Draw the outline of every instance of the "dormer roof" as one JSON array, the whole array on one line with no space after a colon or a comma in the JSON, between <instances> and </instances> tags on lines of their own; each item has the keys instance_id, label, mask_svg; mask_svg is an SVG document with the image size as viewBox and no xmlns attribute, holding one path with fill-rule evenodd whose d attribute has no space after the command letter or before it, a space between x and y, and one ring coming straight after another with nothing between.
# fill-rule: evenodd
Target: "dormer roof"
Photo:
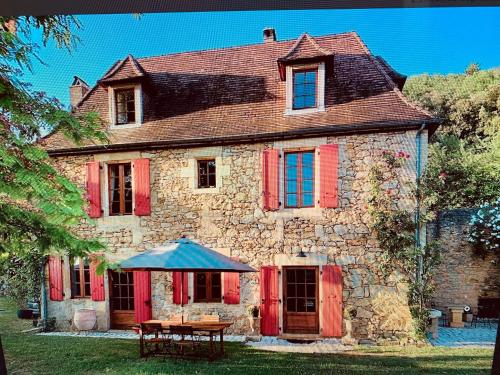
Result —
<instances>
[{"instance_id":1,"label":"dormer roof","mask_svg":"<svg viewBox=\"0 0 500 375\"><path fill-rule=\"evenodd\" d=\"M314 38L307 33L303 33L296 41L286 54L278 59L279 70L281 79L285 81L285 65L309 61L322 60L326 59L328 57L333 55L333 53L322 47L318 44Z\"/></svg>"},{"instance_id":2,"label":"dormer roof","mask_svg":"<svg viewBox=\"0 0 500 375\"><path fill-rule=\"evenodd\" d=\"M89 88L89 86L84 80L77 76L74 76L74 78L72 82L71 86L82 86L88 88Z\"/></svg>"},{"instance_id":3,"label":"dormer roof","mask_svg":"<svg viewBox=\"0 0 500 375\"><path fill-rule=\"evenodd\" d=\"M120 81L130 80L143 78L146 74L144 70L140 64L133 56L129 54L125 59L117 61L104 75L99 81L101 83L110 83Z\"/></svg>"}]
</instances>

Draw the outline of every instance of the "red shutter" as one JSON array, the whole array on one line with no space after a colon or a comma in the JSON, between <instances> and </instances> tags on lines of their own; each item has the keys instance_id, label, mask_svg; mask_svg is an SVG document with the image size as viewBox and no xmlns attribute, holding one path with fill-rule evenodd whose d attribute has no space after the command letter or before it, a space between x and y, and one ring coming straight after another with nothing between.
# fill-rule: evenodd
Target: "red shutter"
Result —
<instances>
[{"instance_id":1,"label":"red shutter","mask_svg":"<svg viewBox=\"0 0 500 375\"><path fill-rule=\"evenodd\" d=\"M263 173L262 177L263 183L263 205L266 210L279 210L279 150L275 149L263 150Z\"/></svg>"},{"instance_id":2,"label":"red shutter","mask_svg":"<svg viewBox=\"0 0 500 375\"><path fill-rule=\"evenodd\" d=\"M342 337L342 331L342 270L341 266L333 265L325 265L322 269L323 308L322 311L323 318L322 331L322 336L331 337Z\"/></svg>"},{"instance_id":3,"label":"red shutter","mask_svg":"<svg viewBox=\"0 0 500 375\"><path fill-rule=\"evenodd\" d=\"M338 145L334 144L328 144L319 146L320 154L319 156L320 160L320 207L329 208L334 208L338 207Z\"/></svg>"},{"instance_id":4,"label":"red shutter","mask_svg":"<svg viewBox=\"0 0 500 375\"><path fill-rule=\"evenodd\" d=\"M134 299L135 319L137 323L143 322L152 318L151 290L151 275L149 271L133 271L134 289Z\"/></svg>"},{"instance_id":5,"label":"red shutter","mask_svg":"<svg viewBox=\"0 0 500 375\"><path fill-rule=\"evenodd\" d=\"M149 159L138 159L132 161L133 177L133 183L135 207L134 213L138 216L146 216L151 214L150 193L150 163Z\"/></svg>"},{"instance_id":6,"label":"red shutter","mask_svg":"<svg viewBox=\"0 0 500 375\"><path fill-rule=\"evenodd\" d=\"M182 272L172 272L173 280L173 303L176 304L188 304L188 272L184 272L183 284L181 289L181 278ZM181 291L182 293L182 301L181 298Z\"/></svg>"},{"instance_id":7,"label":"red shutter","mask_svg":"<svg viewBox=\"0 0 500 375\"><path fill-rule=\"evenodd\" d=\"M88 215L92 218L96 218L101 217L101 203L100 180L100 165L97 161L95 162L88 162L86 165L86 188L87 198L89 202Z\"/></svg>"},{"instance_id":8,"label":"red shutter","mask_svg":"<svg viewBox=\"0 0 500 375\"><path fill-rule=\"evenodd\" d=\"M279 333L279 318L278 314L279 308L278 273L278 266L263 266L260 271L260 284L261 306L261 334L268 336L277 336Z\"/></svg>"},{"instance_id":9,"label":"red shutter","mask_svg":"<svg viewBox=\"0 0 500 375\"><path fill-rule=\"evenodd\" d=\"M93 301L105 301L104 280L104 274L100 275L97 275L96 270L99 264L98 260L92 260L90 264L90 279L91 293L91 297Z\"/></svg>"},{"instance_id":10,"label":"red shutter","mask_svg":"<svg viewBox=\"0 0 500 375\"><path fill-rule=\"evenodd\" d=\"M64 299L63 290L62 259L59 256L50 256L48 261L49 279L49 290L50 300L55 301L61 301Z\"/></svg>"},{"instance_id":11,"label":"red shutter","mask_svg":"<svg viewBox=\"0 0 500 375\"><path fill-rule=\"evenodd\" d=\"M240 282L239 273L235 272L224 272L224 304L240 304Z\"/></svg>"}]
</instances>

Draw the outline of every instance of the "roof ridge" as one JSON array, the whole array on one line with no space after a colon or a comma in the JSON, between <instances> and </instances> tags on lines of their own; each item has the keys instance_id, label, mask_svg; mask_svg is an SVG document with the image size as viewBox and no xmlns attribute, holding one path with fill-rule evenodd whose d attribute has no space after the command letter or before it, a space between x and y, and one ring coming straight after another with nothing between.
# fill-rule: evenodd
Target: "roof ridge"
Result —
<instances>
[{"instance_id":1,"label":"roof ridge","mask_svg":"<svg viewBox=\"0 0 500 375\"><path fill-rule=\"evenodd\" d=\"M382 75L385 79L394 93L403 101L403 103L414 109L419 111L428 116L433 117L435 116L425 109L414 103L409 100L399 89L396 84L389 76L385 70L381 67L381 63L377 59L371 52L361 38L357 32L353 32L353 35L356 39L362 48L366 53L368 57L374 64L377 69Z\"/></svg>"},{"instance_id":2,"label":"roof ridge","mask_svg":"<svg viewBox=\"0 0 500 375\"><path fill-rule=\"evenodd\" d=\"M224 50L240 49L255 46L261 46L265 48L266 44L261 42L262 43L253 43L241 45L225 47L215 48L211 48L199 50L179 52L169 53L157 55L140 57L136 59L138 61L164 57L168 57L173 56L184 54L195 54L207 52L214 52ZM336 38L345 37L351 35L356 32L352 31L333 34L328 34L312 37L311 37L315 39ZM273 42L273 44L281 44L297 40L297 38L292 38Z\"/></svg>"}]
</instances>

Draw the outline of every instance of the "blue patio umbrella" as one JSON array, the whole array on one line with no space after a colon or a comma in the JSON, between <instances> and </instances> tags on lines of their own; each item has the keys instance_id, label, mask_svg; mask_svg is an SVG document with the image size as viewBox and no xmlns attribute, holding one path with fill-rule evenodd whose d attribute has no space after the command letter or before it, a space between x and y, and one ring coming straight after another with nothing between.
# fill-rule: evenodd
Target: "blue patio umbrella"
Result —
<instances>
[{"instance_id":1,"label":"blue patio umbrella","mask_svg":"<svg viewBox=\"0 0 500 375\"><path fill-rule=\"evenodd\" d=\"M181 280L185 279L184 278L183 272L257 272L252 267L234 260L196 242L186 238L182 238L131 257L125 260L120 263L120 269L127 270L167 271L172 272L177 271L182 273ZM181 282L181 296L184 282ZM183 305L181 298L181 308Z\"/></svg>"}]
</instances>

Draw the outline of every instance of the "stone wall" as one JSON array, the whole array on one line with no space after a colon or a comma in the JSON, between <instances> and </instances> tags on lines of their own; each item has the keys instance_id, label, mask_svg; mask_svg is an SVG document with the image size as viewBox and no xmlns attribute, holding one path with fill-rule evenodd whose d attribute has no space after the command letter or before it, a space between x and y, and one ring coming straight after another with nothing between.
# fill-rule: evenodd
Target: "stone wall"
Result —
<instances>
[{"instance_id":1,"label":"stone wall","mask_svg":"<svg viewBox=\"0 0 500 375\"><path fill-rule=\"evenodd\" d=\"M110 261L117 261L184 235L228 255L237 257L257 269L264 265L297 265L303 262L321 267L327 263L343 265L343 307L355 310L356 317L352 319L353 337L368 339L406 335L412 326L406 300L406 288L395 273L385 280L378 266L379 249L374 234L370 231L367 203L370 188L368 180L370 166L381 157L383 150L407 151L411 156L401 175L404 180L415 181L415 131L305 139L283 142L188 149L172 149L147 152L113 153L55 158L55 164L74 181L83 187L85 176L84 164L88 161L128 160L140 157L151 158L152 215L145 217L126 216L109 218L105 202L104 217L98 219L92 224L82 224L78 230L86 236L97 236L107 242L109 248L106 254ZM273 213L262 210L261 154L263 149L273 147L282 149L304 147L315 147L326 143L339 143L339 207L335 209L323 209L319 207L296 209L283 208ZM241 275L241 304L235 305L190 303L183 310L191 318L203 313L215 312L238 323L231 328L234 333L249 333L248 306L259 304L259 273ZM153 318L167 318L171 313L179 312L180 307L172 304L171 273L152 273ZM217 189L197 190L193 184L195 159L209 156L217 159ZM77 303L66 297L65 302L49 302L49 316L56 316L60 325L70 326L72 311L69 306ZM109 329L109 305L104 301L98 329ZM107 201L106 168L102 170L103 202ZM295 257L301 249L309 255L306 259ZM423 159L425 164L427 145L423 134ZM69 280L65 277L65 284L69 289ZM314 180L319 181L319 169ZM106 298L109 293L106 279Z\"/></svg>"},{"instance_id":2,"label":"stone wall","mask_svg":"<svg viewBox=\"0 0 500 375\"><path fill-rule=\"evenodd\" d=\"M467 240L469 229L469 220L475 209L457 209L439 213L435 222L429 225L428 232L429 238L439 240L442 248L442 260L435 279L436 283L436 290L432 302L438 309L445 310L452 305L470 305L475 313L477 310L478 297L500 297L500 257L490 254L483 258L475 253L471 245Z\"/></svg>"}]
</instances>

